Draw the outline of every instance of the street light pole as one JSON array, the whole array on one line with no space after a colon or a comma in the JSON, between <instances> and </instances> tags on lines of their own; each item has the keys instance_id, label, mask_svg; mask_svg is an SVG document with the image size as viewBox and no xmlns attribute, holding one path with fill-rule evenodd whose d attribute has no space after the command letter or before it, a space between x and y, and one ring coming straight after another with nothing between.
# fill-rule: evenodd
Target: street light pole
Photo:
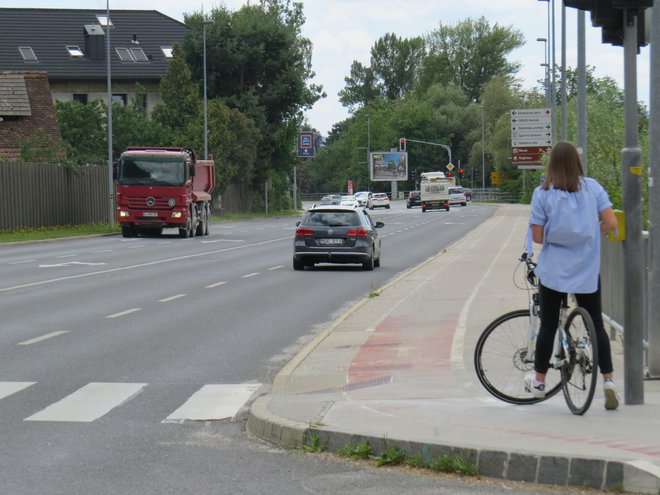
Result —
<instances>
[{"instance_id":1,"label":"street light pole","mask_svg":"<svg viewBox=\"0 0 660 495\"><path fill-rule=\"evenodd\" d=\"M481 121L482 127L481 125L482 134L481 143L482 165L482 193L486 192L485 191L485 133L484 110L484 105L480 105L481 111Z\"/></svg>"},{"instance_id":2,"label":"street light pole","mask_svg":"<svg viewBox=\"0 0 660 495\"><path fill-rule=\"evenodd\" d=\"M555 121L556 117L556 113L555 109L556 105L555 80L555 29L554 0L538 0L539 2L548 2L548 9L547 13L548 23L548 32L547 36L548 44L548 57L549 69L551 72L551 77L549 107L551 110L551 140L554 145L556 138L556 126Z\"/></svg>"},{"instance_id":3,"label":"street light pole","mask_svg":"<svg viewBox=\"0 0 660 495\"><path fill-rule=\"evenodd\" d=\"M204 124L204 159L208 160L208 121L207 98L207 64L206 41L206 25L212 23L204 18L202 19L203 26L203 102Z\"/></svg>"},{"instance_id":4,"label":"street light pole","mask_svg":"<svg viewBox=\"0 0 660 495\"><path fill-rule=\"evenodd\" d=\"M108 147L107 151L108 155L109 207L109 225L113 228L115 214L113 201L114 197L113 169L112 134L112 99L111 76L111 60L110 56L111 52L110 35L110 13L109 0L106 1L106 53L107 75L107 131Z\"/></svg>"},{"instance_id":5,"label":"street light pole","mask_svg":"<svg viewBox=\"0 0 660 495\"><path fill-rule=\"evenodd\" d=\"M545 87L546 104L546 108L550 108L550 99L549 76L548 51L547 53L548 39L546 38L537 38L536 41L544 43L544 62L541 66L545 67L544 75Z\"/></svg>"}]
</instances>

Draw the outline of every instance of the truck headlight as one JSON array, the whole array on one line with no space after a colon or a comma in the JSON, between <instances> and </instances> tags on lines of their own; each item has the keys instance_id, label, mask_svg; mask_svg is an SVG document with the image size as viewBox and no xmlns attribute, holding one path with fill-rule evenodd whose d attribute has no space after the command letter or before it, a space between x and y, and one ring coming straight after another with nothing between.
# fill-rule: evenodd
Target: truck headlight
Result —
<instances>
[{"instance_id":1,"label":"truck headlight","mask_svg":"<svg viewBox=\"0 0 660 495\"><path fill-rule=\"evenodd\" d=\"M171 215L172 218L181 218L183 214L179 211L174 211L176 212L172 212Z\"/></svg>"},{"instance_id":2,"label":"truck headlight","mask_svg":"<svg viewBox=\"0 0 660 495\"><path fill-rule=\"evenodd\" d=\"M122 218L128 218L130 215L128 211L124 210L119 210L119 217Z\"/></svg>"}]
</instances>

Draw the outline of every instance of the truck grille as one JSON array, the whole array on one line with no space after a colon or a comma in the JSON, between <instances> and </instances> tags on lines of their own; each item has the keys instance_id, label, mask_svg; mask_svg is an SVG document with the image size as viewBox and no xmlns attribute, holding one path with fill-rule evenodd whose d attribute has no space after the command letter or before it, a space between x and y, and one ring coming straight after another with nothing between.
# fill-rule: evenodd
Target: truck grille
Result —
<instances>
[{"instance_id":1,"label":"truck grille","mask_svg":"<svg viewBox=\"0 0 660 495\"><path fill-rule=\"evenodd\" d=\"M128 207L132 209L156 209L160 210L165 209L170 209L171 207L167 204L170 198L150 196L149 198L128 196L125 198L127 199ZM155 199L155 204L148 203L147 200L151 198Z\"/></svg>"}]
</instances>

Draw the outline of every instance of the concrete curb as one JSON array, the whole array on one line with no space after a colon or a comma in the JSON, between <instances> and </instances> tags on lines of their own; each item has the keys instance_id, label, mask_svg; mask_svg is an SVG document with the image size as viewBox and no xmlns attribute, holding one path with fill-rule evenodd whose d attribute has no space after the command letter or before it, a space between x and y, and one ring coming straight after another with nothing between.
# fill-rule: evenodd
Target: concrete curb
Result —
<instances>
[{"instance_id":1,"label":"concrete curb","mask_svg":"<svg viewBox=\"0 0 660 495\"><path fill-rule=\"evenodd\" d=\"M272 413L268 408L269 396L258 397L250 408L247 429L253 435L287 449L303 449L311 435L318 434L320 442L326 451L335 452L347 445L356 445L369 441L377 456L390 447L398 447L410 455L419 453L426 462L443 455L458 455L466 457L476 468L478 473L487 477L547 485L587 487L604 490L624 490L628 492L651 494L660 494L660 469L649 463L642 461L621 462L604 459L535 454L445 444L413 442L394 438L380 438L345 432L320 429L307 424L280 417Z\"/></svg>"}]
</instances>

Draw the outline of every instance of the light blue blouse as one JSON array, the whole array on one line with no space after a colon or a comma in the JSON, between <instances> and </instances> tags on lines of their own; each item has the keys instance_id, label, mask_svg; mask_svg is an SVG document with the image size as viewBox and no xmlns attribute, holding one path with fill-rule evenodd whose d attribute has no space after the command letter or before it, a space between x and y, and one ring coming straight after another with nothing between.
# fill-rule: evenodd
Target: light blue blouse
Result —
<instances>
[{"instance_id":1,"label":"light blue blouse","mask_svg":"<svg viewBox=\"0 0 660 495\"><path fill-rule=\"evenodd\" d=\"M537 187L532 198L530 224L544 226L543 247L539 256L536 273L543 285L560 292L579 293L592 293L597 290L600 267L600 222L599 213L612 205L606 191L595 179L583 176L580 180L580 188L576 193L552 188L547 190Z\"/></svg>"}]
</instances>

